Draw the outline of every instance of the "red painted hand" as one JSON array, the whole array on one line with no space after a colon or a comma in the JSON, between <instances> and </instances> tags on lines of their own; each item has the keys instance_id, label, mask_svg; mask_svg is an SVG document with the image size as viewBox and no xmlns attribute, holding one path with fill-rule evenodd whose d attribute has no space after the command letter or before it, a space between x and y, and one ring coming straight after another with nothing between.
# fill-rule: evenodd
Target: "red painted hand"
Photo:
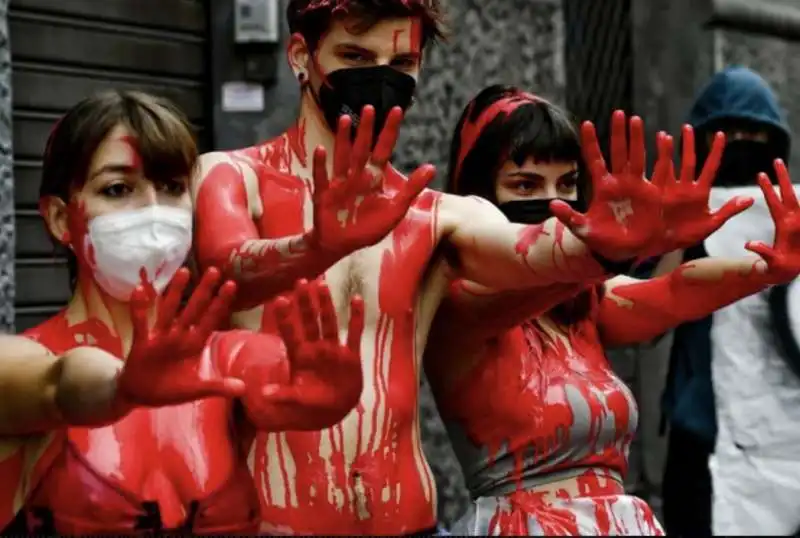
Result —
<instances>
[{"instance_id":1,"label":"red painted hand","mask_svg":"<svg viewBox=\"0 0 800 538\"><path fill-rule=\"evenodd\" d=\"M318 417L322 424L333 424L341 420L359 401L363 387L363 379L360 348L364 322L364 306L361 297L352 297L350 304L350 316L346 346L340 343L337 319L329 288L323 281L308 282L299 280L292 297L281 297L275 300L275 309L279 330L285 344L290 365L290 383L266 386L264 395L276 402L281 401L310 408L325 416Z\"/></svg>"},{"instance_id":2,"label":"red painted hand","mask_svg":"<svg viewBox=\"0 0 800 538\"><path fill-rule=\"evenodd\" d=\"M582 214L575 211L562 201L551 202L551 212L593 251L610 260L621 261L636 257L645 251L654 238L659 237L661 226L661 212L659 189L644 177L645 159L644 128L641 119L635 116L630 119L630 145L626 131L627 123L625 113L617 110L612 116L611 131L611 171L607 170L592 122L583 123L581 133L583 155L589 169L592 181L592 200L587 212Z\"/></svg>"},{"instance_id":3,"label":"red painted hand","mask_svg":"<svg viewBox=\"0 0 800 538\"><path fill-rule=\"evenodd\" d=\"M159 304L157 319L153 327L149 326L148 314L155 301L153 290L141 285L131 297L131 312L133 328L132 346L118 378L117 391L120 399L135 406L151 407L177 404L210 397L237 397L244 393L244 384L241 380L223 377L216 372L214 365L202 361L201 353L210 334L227 322L230 305L236 290L236 285L229 281L219 286L221 276L218 270L211 268L205 274L183 310L179 312L181 299L191 276L186 268L179 270Z\"/></svg>"},{"instance_id":4,"label":"red painted hand","mask_svg":"<svg viewBox=\"0 0 800 538\"><path fill-rule=\"evenodd\" d=\"M691 126L685 125L682 131L682 152L680 178L676 179L673 161L673 138L662 132L657 135L658 157L651 182L661 190L663 226L661 241L654 242L651 254L657 255L679 249L684 249L699 243L721 227L726 221L750 207L753 203L753 199L748 197L735 197L728 201L717 212L712 212L708 206L710 192L722 155L725 143L725 135L717 132L707 159L699 177L695 180L696 163L694 134Z\"/></svg>"},{"instance_id":5,"label":"red painted hand","mask_svg":"<svg viewBox=\"0 0 800 538\"><path fill-rule=\"evenodd\" d=\"M780 194L779 198L766 174L761 173L758 178L759 185L763 193L775 225L775 234L772 248L761 242L747 242L746 248L760 256L766 263L766 268L762 268L772 283L782 283L794 279L800 272L800 205L786 167L782 160L776 160L774 164L779 185Z\"/></svg>"},{"instance_id":6,"label":"red painted hand","mask_svg":"<svg viewBox=\"0 0 800 538\"><path fill-rule=\"evenodd\" d=\"M319 248L342 255L375 244L385 237L403 218L412 202L435 176L435 169L431 164L418 167L404 182L387 180L389 163L397 139L403 112L398 106L391 111L373 149L373 136L375 116L374 107L368 106L363 109L354 142L351 143L351 117L346 115L340 118L334 146L333 176L329 179L326 167L327 153L325 147L317 147L313 157L314 201L314 226L311 239Z\"/></svg>"}]
</instances>

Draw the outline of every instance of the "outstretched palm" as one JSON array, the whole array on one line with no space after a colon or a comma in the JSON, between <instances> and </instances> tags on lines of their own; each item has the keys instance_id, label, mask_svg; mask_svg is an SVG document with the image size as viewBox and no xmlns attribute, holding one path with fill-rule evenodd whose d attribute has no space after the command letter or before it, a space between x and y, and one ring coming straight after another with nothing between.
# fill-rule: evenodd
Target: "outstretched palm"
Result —
<instances>
[{"instance_id":1,"label":"outstretched palm","mask_svg":"<svg viewBox=\"0 0 800 538\"><path fill-rule=\"evenodd\" d=\"M131 348L118 378L118 393L125 401L138 406L157 406L172 405L214 396L237 397L243 393L244 384L241 380L223 377L209 361L203 359L202 351L211 333L226 323L236 286L233 282L226 282L220 286L221 274L217 269L212 268L207 270L198 286L192 294L185 308L180 309L181 299L191 276L186 268L179 270L158 305L158 316L151 328L148 316L157 299L151 287L143 285L136 289L131 299L131 312L133 327L133 339Z\"/></svg>"},{"instance_id":2,"label":"outstretched palm","mask_svg":"<svg viewBox=\"0 0 800 538\"><path fill-rule=\"evenodd\" d=\"M435 176L435 168L429 164L419 167L406 180L391 170L389 163L398 135L403 113L399 106L392 109L373 149L373 136L375 117L374 107L368 106L363 109L354 142L351 142L352 118L346 114L340 118L335 139L332 172L332 177L328 177L326 165L328 153L324 147L318 147L313 155L314 202L314 227L311 240L322 249L340 254L346 254L379 242L402 220L413 201Z\"/></svg>"},{"instance_id":3,"label":"outstretched palm","mask_svg":"<svg viewBox=\"0 0 800 538\"><path fill-rule=\"evenodd\" d=\"M778 181L780 194L779 198L766 174L761 173L758 178L759 185L763 193L771 215L775 224L775 234L772 248L761 242L750 242L746 245L747 249L759 255L766 263L766 274L773 283L781 283L790 281L800 273L800 205L786 167L782 160L777 160L774 165Z\"/></svg>"}]
</instances>

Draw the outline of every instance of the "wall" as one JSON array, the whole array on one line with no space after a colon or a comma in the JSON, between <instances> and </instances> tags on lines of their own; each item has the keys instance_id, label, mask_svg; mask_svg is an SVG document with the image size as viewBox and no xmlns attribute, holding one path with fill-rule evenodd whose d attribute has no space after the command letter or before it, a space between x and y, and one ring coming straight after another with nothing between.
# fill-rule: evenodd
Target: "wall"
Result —
<instances>
[{"instance_id":1,"label":"wall","mask_svg":"<svg viewBox=\"0 0 800 538\"><path fill-rule=\"evenodd\" d=\"M11 70L9 38L7 20L8 0L0 0L0 332L13 331L14 315L14 216L13 211L14 201L12 165L11 92Z\"/></svg>"}]
</instances>

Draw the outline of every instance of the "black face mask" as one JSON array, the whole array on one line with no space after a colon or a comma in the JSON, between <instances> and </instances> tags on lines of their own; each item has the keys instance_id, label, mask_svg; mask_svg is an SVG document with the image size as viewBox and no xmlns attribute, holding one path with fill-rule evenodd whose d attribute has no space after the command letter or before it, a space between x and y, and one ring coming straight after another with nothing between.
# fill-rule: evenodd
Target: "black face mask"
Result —
<instances>
[{"instance_id":1,"label":"black face mask","mask_svg":"<svg viewBox=\"0 0 800 538\"><path fill-rule=\"evenodd\" d=\"M585 212L585 204L583 200L567 200L555 198L557 199L540 199L518 200L502 203L497 206L511 222L523 224L540 224L552 217L553 215L549 207L551 201L558 200L564 201L571 206L574 210L581 212Z\"/></svg>"},{"instance_id":2,"label":"black face mask","mask_svg":"<svg viewBox=\"0 0 800 538\"><path fill-rule=\"evenodd\" d=\"M735 140L726 144L714 184L716 186L734 187L747 186L756 186L757 173L764 172L774 181L775 175L773 162L777 157L774 146L766 143L749 140Z\"/></svg>"},{"instance_id":3,"label":"black face mask","mask_svg":"<svg viewBox=\"0 0 800 538\"><path fill-rule=\"evenodd\" d=\"M318 103L331 130L336 133L340 116L349 115L353 120L352 136L354 137L363 106L372 105L375 110L375 124L373 144L377 141L377 137L383 127L387 117L392 108L399 107L405 112L411 105L416 84L414 77L388 66L376 66L372 67L339 69L327 75L327 83L322 84L319 91Z\"/></svg>"}]
</instances>

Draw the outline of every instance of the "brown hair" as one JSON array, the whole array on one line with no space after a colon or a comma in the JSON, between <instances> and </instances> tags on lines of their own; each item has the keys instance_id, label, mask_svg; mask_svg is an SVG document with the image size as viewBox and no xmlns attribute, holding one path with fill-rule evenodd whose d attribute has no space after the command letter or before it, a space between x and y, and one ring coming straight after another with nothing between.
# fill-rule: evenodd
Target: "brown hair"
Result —
<instances>
[{"instance_id":1,"label":"brown hair","mask_svg":"<svg viewBox=\"0 0 800 538\"><path fill-rule=\"evenodd\" d=\"M83 100L70 109L54 127L48 139L45 149L39 200L54 196L68 202L72 194L82 187L87 178L92 159L97 149L113 129L119 125L124 125L136 139L145 177L157 184L169 184L176 179L190 176L197 163L198 151L191 125L183 113L169 100L136 91L118 91L114 90L97 94ZM72 252L68 250L67 255L71 281L73 286L77 275L77 260Z\"/></svg>"},{"instance_id":2,"label":"brown hair","mask_svg":"<svg viewBox=\"0 0 800 538\"><path fill-rule=\"evenodd\" d=\"M355 22L347 28L353 33L358 34L366 32L382 20L393 18L420 17L422 25L420 49L438 40L446 38L442 0L290 0L287 7L287 20L291 33L300 33L305 39L310 50L314 50L323 36L329 29L336 18L348 18Z\"/></svg>"}]
</instances>

